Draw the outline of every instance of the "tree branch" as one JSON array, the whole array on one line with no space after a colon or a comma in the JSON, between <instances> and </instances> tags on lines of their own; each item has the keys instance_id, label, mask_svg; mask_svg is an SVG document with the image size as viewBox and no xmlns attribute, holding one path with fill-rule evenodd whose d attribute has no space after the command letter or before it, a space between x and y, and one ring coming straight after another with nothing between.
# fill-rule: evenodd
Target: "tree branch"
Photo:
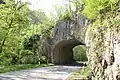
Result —
<instances>
[{"instance_id":1,"label":"tree branch","mask_svg":"<svg viewBox=\"0 0 120 80\"><path fill-rule=\"evenodd\" d=\"M12 19L9 25L7 26L9 26L8 29L7 34L6 32L5 37L2 42L0 46L0 53L2 53L3 49L3 47L7 38L7 36L9 33L11 26L13 22L13 19Z\"/></svg>"}]
</instances>

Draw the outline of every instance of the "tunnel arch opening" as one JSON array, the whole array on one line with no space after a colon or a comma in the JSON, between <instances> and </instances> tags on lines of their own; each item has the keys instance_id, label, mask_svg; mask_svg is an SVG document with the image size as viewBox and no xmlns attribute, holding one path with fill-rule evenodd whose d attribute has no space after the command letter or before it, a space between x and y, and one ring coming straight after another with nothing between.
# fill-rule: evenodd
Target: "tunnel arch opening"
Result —
<instances>
[{"instance_id":1,"label":"tunnel arch opening","mask_svg":"<svg viewBox=\"0 0 120 80\"><path fill-rule=\"evenodd\" d=\"M52 58L52 63L57 64L62 64L60 65L69 64L75 61L74 59L73 50L74 47L80 45L86 45L82 43L78 40L76 39L71 39L69 40L63 40L58 43L53 47Z\"/></svg>"}]
</instances>

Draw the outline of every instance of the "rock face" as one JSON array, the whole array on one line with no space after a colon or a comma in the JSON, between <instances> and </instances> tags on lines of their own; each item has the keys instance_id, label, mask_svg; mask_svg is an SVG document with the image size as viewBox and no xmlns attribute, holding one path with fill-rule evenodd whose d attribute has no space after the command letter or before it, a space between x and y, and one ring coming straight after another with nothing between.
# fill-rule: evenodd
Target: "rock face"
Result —
<instances>
[{"instance_id":1,"label":"rock face","mask_svg":"<svg viewBox=\"0 0 120 80\"><path fill-rule=\"evenodd\" d=\"M89 27L88 28L86 36L86 44L88 51L87 49L90 68L93 70L91 70L92 74L92 80L120 80L119 76L120 72L120 13L118 12L114 13L115 14L111 13L108 13L104 20L103 19L101 23L101 20L98 20L93 24Z\"/></svg>"},{"instance_id":2,"label":"rock face","mask_svg":"<svg viewBox=\"0 0 120 80\"><path fill-rule=\"evenodd\" d=\"M0 0L0 4L4 4L6 3L2 0Z\"/></svg>"},{"instance_id":3,"label":"rock face","mask_svg":"<svg viewBox=\"0 0 120 80\"><path fill-rule=\"evenodd\" d=\"M85 18L82 15L80 16L77 15L75 16L70 20L64 20L58 21L58 23L56 24L52 38L48 45L53 46L48 48L51 52L47 54L51 55L51 62L57 64L64 64L71 63L73 60L73 50L72 50L75 46L80 45L84 45L85 43L85 33L87 28L86 26L86 22Z\"/></svg>"}]
</instances>

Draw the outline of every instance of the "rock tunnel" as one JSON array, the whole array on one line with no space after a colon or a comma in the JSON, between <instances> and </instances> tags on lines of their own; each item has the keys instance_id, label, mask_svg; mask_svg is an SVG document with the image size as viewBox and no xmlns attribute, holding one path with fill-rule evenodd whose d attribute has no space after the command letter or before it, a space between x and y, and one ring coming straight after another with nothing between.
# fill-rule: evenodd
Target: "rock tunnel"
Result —
<instances>
[{"instance_id":1,"label":"rock tunnel","mask_svg":"<svg viewBox=\"0 0 120 80\"><path fill-rule=\"evenodd\" d=\"M55 64L68 64L75 61L73 58L73 48L76 46L81 45L85 45L78 40L76 39L71 39L69 40L63 40L56 44L53 49L53 56L52 60L53 58L52 62Z\"/></svg>"},{"instance_id":2,"label":"rock tunnel","mask_svg":"<svg viewBox=\"0 0 120 80\"><path fill-rule=\"evenodd\" d=\"M55 64L68 64L73 62L74 61L73 48L76 46L80 45L84 45L85 43L85 35L87 28L88 21L83 17L85 16L80 15L76 15L74 16L73 14L73 18L70 19L72 20L61 20L57 22L54 29L53 30L52 36L51 37L47 42L47 52L48 52L47 54L50 61L51 62Z\"/></svg>"}]
</instances>

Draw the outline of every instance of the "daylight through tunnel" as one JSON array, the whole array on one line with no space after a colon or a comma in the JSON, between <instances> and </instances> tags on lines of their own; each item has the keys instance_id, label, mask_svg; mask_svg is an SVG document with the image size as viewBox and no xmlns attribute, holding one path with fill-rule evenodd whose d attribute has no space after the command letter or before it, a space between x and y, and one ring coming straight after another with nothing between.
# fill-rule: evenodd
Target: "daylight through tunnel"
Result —
<instances>
[{"instance_id":1,"label":"daylight through tunnel","mask_svg":"<svg viewBox=\"0 0 120 80\"><path fill-rule=\"evenodd\" d=\"M71 39L69 40L63 40L56 44L53 49L52 58L52 63L57 64L68 64L73 62L74 61L73 54L73 48L78 45L85 45L78 40L76 39Z\"/></svg>"}]
</instances>

